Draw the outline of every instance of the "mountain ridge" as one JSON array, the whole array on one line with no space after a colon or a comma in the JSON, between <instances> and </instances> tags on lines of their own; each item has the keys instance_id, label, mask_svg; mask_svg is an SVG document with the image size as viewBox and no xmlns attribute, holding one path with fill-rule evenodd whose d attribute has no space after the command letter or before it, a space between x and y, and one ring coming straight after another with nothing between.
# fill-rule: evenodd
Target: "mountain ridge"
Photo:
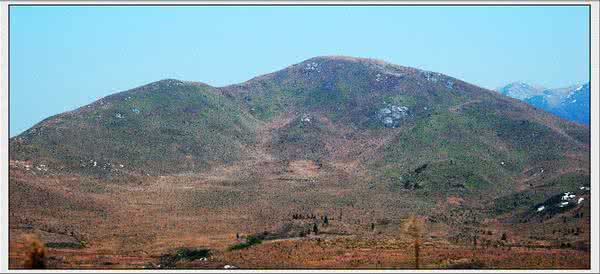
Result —
<instances>
[{"instance_id":1,"label":"mountain ridge","mask_svg":"<svg viewBox=\"0 0 600 274\"><path fill-rule=\"evenodd\" d=\"M80 115L78 123L72 123L73 126L88 128L98 127L123 133L128 131L125 127L130 120L143 131L149 127L157 129L150 134L164 138L163 143L172 138L178 139L187 144L178 144L183 147L189 144L194 133L185 128L195 123L198 130L208 125L200 125L195 117L202 113L203 104L210 104L211 114L203 113L203 120L211 120L212 115L218 115L211 122L213 127L220 128L220 121L231 121L224 129L240 129L236 136L253 136L254 128L291 109L299 113L317 112L323 114L335 123L349 124L359 129L370 130L385 127L385 123L398 125L405 120L426 119L426 115L431 115L432 109L443 106L448 109L463 102L476 105L482 102L495 102L510 108L517 113L536 113L530 118L539 122L547 122L562 135L570 135L556 124L560 122L544 114L533 111L524 103L446 75L387 63L381 60L343 56L318 56L268 74L258 76L238 84L216 87L200 82L165 79L113 94L71 111L50 117L11 139L11 143L19 145L30 136L43 129ZM406 107L406 113L384 114L377 112L392 107ZM188 118L178 121L177 125L161 124L160 117L166 117L170 120L178 119L178 114ZM249 137L237 145L246 146L254 143ZM183 149L181 153L173 152L174 157L179 158L190 151ZM226 106L235 116L219 112ZM181 106L178 113L170 110L174 105ZM65 141L56 139L52 142L56 148L58 143ZM230 151L241 150L236 144ZM212 138L212 130L204 137ZM482 110L488 112L496 108L492 107ZM145 143L141 140L133 144ZM232 145L239 142L231 140ZM111 114L105 113L110 108ZM169 132L176 135L170 137ZM85 143L90 140L80 140Z\"/></svg>"},{"instance_id":2,"label":"mountain ridge","mask_svg":"<svg viewBox=\"0 0 600 274\"><path fill-rule=\"evenodd\" d=\"M261 236L265 243L243 249L244 254L283 252L276 266L289 259L289 253L266 240L279 238L303 245L314 244L341 241L340 245L354 244L358 238L388 248L391 237L400 237L398 250L409 246L406 236L398 232L397 225L409 215L422 216L428 227L426 242L454 253L457 247L471 250L474 234L486 248L475 249L497 259L498 246L511 245L521 257L523 248L544 246L565 252L566 242L585 254L589 249L590 183L590 128L563 119L523 102L442 74L383 63L344 58L316 58L234 85L215 87L201 83L165 79L102 98L74 111L52 116L10 140L9 205L11 209L11 236L29 232L31 228L78 236L94 249L111 254L139 254L139 250L152 250L152 256L144 255L144 261L152 261L180 246L203 246L215 251L214 259L230 263L234 252L226 247L243 244L236 235ZM540 252L533 261L537 267ZM380 258L369 258L374 265Z\"/></svg>"}]
</instances>

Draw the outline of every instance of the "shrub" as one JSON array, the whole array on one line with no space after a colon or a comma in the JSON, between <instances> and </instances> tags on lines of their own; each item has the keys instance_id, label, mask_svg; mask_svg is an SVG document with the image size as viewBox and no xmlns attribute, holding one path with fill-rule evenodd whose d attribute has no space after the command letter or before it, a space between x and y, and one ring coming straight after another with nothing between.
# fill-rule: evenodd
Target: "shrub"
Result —
<instances>
[{"instance_id":1,"label":"shrub","mask_svg":"<svg viewBox=\"0 0 600 274\"><path fill-rule=\"evenodd\" d=\"M484 263L481 261L474 259L461 259L455 261L451 263L446 267L449 269L481 269L486 267Z\"/></svg>"},{"instance_id":2,"label":"shrub","mask_svg":"<svg viewBox=\"0 0 600 274\"><path fill-rule=\"evenodd\" d=\"M37 235L33 234L29 234L24 236L24 240L25 244L28 248L27 255L25 262L25 268L32 269L42 269L46 268L46 258L45 260L46 250L44 244Z\"/></svg>"},{"instance_id":3,"label":"shrub","mask_svg":"<svg viewBox=\"0 0 600 274\"><path fill-rule=\"evenodd\" d=\"M83 248L83 245L81 243L77 242L50 242L46 244L46 247L51 248L55 248L59 249L64 248L78 249Z\"/></svg>"},{"instance_id":4,"label":"shrub","mask_svg":"<svg viewBox=\"0 0 600 274\"><path fill-rule=\"evenodd\" d=\"M233 245L228 248L229 251L237 250L247 248L253 245L259 244L263 241L258 237L254 236L251 236L247 238L246 242Z\"/></svg>"},{"instance_id":5,"label":"shrub","mask_svg":"<svg viewBox=\"0 0 600 274\"><path fill-rule=\"evenodd\" d=\"M160 256L159 262L162 267L175 267L177 262L183 260L192 261L201 258L207 258L210 254L210 249L193 249L184 247L184 248L177 249L174 253L164 254Z\"/></svg>"}]
</instances>

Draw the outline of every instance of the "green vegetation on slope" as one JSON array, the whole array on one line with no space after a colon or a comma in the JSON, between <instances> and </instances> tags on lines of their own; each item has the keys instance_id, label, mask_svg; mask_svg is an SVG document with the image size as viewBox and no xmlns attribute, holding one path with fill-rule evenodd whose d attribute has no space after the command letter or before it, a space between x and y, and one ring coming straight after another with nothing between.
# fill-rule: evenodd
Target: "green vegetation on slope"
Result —
<instances>
[{"instance_id":1,"label":"green vegetation on slope","mask_svg":"<svg viewBox=\"0 0 600 274\"><path fill-rule=\"evenodd\" d=\"M255 142L255 119L239 109L233 101L207 87L171 80L165 80L134 90L110 96L77 111L46 120L22 135L26 145L11 145L11 154L17 159L57 159L72 167L80 167L87 171L96 173L116 169L136 170L148 173L169 172L180 170L196 170L206 168L210 162L231 162L243 156L242 151L243 146Z\"/></svg>"}]
</instances>

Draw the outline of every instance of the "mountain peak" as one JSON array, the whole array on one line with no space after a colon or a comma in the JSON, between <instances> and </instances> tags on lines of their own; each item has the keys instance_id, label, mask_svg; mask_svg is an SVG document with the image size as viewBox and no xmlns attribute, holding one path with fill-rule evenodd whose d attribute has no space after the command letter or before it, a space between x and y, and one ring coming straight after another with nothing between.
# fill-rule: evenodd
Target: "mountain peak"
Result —
<instances>
[{"instance_id":1,"label":"mountain peak","mask_svg":"<svg viewBox=\"0 0 600 274\"><path fill-rule=\"evenodd\" d=\"M430 84L438 85L447 89L453 89L453 85L460 82L459 80L443 74L411 67L398 65L377 59L336 55L316 56L274 72L255 77L244 82L223 87L220 89L231 94L248 91L257 88L261 88L266 85L286 85L286 89L311 90L318 90L322 91L333 90L343 86L364 91L370 91L396 89L403 89L412 92Z\"/></svg>"},{"instance_id":2,"label":"mountain peak","mask_svg":"<svg viewBox=\"0 0 600 274\"><path fill-rule=\"evenodd\" d=\"M194 81L188 81L171 78L164 78L166 79L159 80L148 84L143 86L159 85L162 86L187 86L185 85L194 86L210 86L207 84L202 82Z\"/></svg>"},{"instance_id":3,"label":"mountain peak","mask_svg":"<svg viewBox=\"0 0 600 274\"><path fill-rule=\"evenodd\" d=\"M545 88L541 86L532 84L522 81L516 81L510 83L503 87L513 87L528 88L538 90L544 90Z\"/></svg>"},{"instance_id":4,"label":"mountain peak","mask_svg":"<svg viewBox=\"0 0 600 274\"><path fill-rule=\"evenodd\" d=\"M324 56L317 56L306 60L302 63L307 62L324 60L327 61L332 61L361 62L381 65L390 64L387 62L379 59L369 58L359 57L340 55L328 55Z\"/></svg>"},{"instance_id":5,"label":"mountain peak","mask_svg":"<svg viewBox=\"0 0 600 274\"><path fill-rule=\"evenodd\" d=\"M545 89L544 87L529 84L525 82L521 81L517 81L508 84L504 86L498 88L495 90L504 95L522 100L541 94Z\"/></svg>"}]
</instances>

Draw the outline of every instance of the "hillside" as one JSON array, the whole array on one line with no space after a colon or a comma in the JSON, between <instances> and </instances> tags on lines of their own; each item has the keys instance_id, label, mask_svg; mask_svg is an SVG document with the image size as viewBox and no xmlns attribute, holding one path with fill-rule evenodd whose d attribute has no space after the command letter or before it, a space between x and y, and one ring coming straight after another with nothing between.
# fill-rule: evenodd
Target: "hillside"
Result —
<instances>
[{"instance_id":1,"label":"hillside","mask_svg":"<svg viewBox=\"0 0 600 274\"><path fill-rule=\"evenodd\" d=\"M108 174L135 171L141 174L170 172L186 170L192 171L205 168L213 161L225 163L242 158L242 147L253 142L256 119L245 112L240 112L236 104L221 94L219 90L204 84L171 80L163 80L137 88L109 96L76 110L51 117L43 121L11 140L10 150L12 159L31 160L44 163L55 171L69 171L74 170L85 173Z\"/></svg>"},{"instance_id":2,"label":"hillside","mask_svg":"<svg viewBox=\"0 0 600 274\"><path fill-rule=\"evenodd\" d=\"M278 71L226 87L213 87L200 83L175 80L164 80L109 96L76 110L51 117L10 140L10 183L11 229L22 232L24 225L67 234L77 232L96 250L111 250L116 254L137 254L148 247L159 253L180 246L205 246L222 251L238 232L252 234L263 231L285 235L280 238L302 235L318 221L297 216L330 216L333 225L320 227L332 235L361 237L376 225L383 237L392 237L399 222L412 213L428 219L432 244L468 244L473 234L492 229L488 241L504 232L511 233L511 244L559 246L567 241L584 251L589 243L589 223L590 151L589 128L562 119L520 101L439 73L391 64L378 60L337 56L313 58ZM561 237L550 231L565 226L582 228L587 232ZM565 207L556 208L565 192L574 193ZM585 211L586 218L563 218ZM545 221L544 227L533 225Z\"/></svg>"}]
</instances>

